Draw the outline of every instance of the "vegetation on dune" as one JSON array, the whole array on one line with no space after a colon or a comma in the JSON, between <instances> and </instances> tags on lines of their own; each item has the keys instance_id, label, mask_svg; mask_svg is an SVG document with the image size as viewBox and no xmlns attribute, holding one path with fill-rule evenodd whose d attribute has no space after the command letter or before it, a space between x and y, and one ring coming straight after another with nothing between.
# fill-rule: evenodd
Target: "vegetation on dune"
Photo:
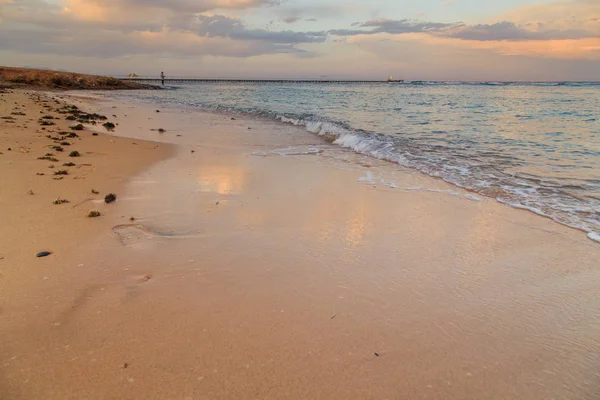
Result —
<instances>
[{"instance_id":1,"label":"vegetation on dune","mask_svg":"<svg viewBox=\"0 0 600 400\"><path fill-rule=\"evenodd\" d=\"M22 86L39 88L66 89L70 90L77 89L109 90L122 89L151 89L158 88L154 86L124 81L113 77L90 75L67 72L47 70L41 70L22 68L0 67L0 82L15 86Z\"/></svg>"}]
</instances>

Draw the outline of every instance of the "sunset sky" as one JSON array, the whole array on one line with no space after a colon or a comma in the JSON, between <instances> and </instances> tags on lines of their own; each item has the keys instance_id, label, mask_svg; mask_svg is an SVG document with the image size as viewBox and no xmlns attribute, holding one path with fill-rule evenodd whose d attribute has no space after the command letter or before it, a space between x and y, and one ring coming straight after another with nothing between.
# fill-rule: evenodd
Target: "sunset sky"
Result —
<instances>
[{"instance_id":1,"label":"sunset sky","mask_svg":"<svg viewBox=\"0 0 600 400\"><path fill-rule=\"evenodd\" d=\"M600 80L600 0L375 0L371 1L313 0L0 0L0 65L44 67L90 73L156 75L163 71L169 76L281 78L384 79L389 75L404 79L447 80Z\"/></svg>"}]
</instances>

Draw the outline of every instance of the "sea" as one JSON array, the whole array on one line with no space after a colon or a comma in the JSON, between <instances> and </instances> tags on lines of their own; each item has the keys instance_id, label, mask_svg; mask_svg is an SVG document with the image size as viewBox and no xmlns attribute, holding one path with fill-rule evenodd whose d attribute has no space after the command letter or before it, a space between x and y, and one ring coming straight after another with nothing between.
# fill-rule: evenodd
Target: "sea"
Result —
<instances>
[{"instance_id":1,"label":"sea","mask_svg":"<svg viewBox=\"0 0 600 400\"><path fill-rule=\"evenodd\" d=\"M587 233L590 239L600 241L600 83L588 82L525 83L515 82L419 82L397 83L344 83L206 82L168 86L167 90L123 92L114 93L109 96L199 109L228 114L240 114L301 127L314 134L325 138L335 145L406 168L413 169L514 207L528 210Z\"/></svg>"}]
</instances>

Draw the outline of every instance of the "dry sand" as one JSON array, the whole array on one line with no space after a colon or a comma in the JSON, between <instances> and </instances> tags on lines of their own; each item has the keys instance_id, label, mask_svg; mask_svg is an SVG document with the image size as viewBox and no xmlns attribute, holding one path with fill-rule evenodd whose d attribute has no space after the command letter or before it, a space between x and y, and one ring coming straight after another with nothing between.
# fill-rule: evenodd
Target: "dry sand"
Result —
<instances>
[{"instance_id":1,"label":"dry sand","mask_svg":"<svg viewBox=\"0 0 600 400\"><path fill-rule=\"evenodd\" d=\"M77 147L96 168L71 173L62 181L53 181L46 162L36 160L37 153L44 153L49 140L37 133L37 104L25 107L36 116L26 129L3 123L0 198L2 204L0 302L0 398L15 399L508 399L596 399L599 393L600 341L600 246L581 233L525 211L512 209L487 198L475 202L468 193L422 175L335 148L313 136L274 123L178 109L161 109L160 114L148 106L69 98L73 102L109 116L120 123L115 133L129 138L84 135ZM119 195L118 203L73 206L88 198L91 187ZM1 97L11 103L27 101L28 94L15 93ZM90 221L84 214L96 206L105 216ZM55 251L49 258L36 259L35 252L48 249ZM59 196L72 201L56 207L50 201ZM154 142L178 144L170 159L171 146ZM18 153L18 147L30 147L31 153ZM150 130L165 127L166 134Z\"/></svg>"}]
</instances>

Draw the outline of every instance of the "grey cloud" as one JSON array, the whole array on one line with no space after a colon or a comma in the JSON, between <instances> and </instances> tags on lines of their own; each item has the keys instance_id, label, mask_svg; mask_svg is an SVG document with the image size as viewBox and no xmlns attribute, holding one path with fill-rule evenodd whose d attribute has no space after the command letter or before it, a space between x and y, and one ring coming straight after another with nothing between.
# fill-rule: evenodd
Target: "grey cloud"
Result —
<instances>
[{"instance_id":1,"label":"grey cloud","mask_svg":"<svg viewBox=\"0 0 600 400\"><path fill-rule=\"evenodd\" d=\"M600 35L580 30L528 30L512 22L506 21L493 24L468 25L461 23L449 23L419 22L408 20L390 20L384 19L368 21L357 26L371 29L344 29L332 30L327 33L337 36L371 35L381 33L396 34L421 33L427 33L435 36L475 41L510 41L578 39L592 37L600 37ZM544 25L538 24L536 28L541 29Z\"/></svg>"},{"instance_id":2,"label":"grey cloud","mask_svg":"<svg viewBox=\"0 0 600 400\"><path fill-rule=\"evenodd\" d=\"M302 18L299 16L290 15L290 16L285 17L281 20L283 20L283 22L290 24L296 22Z\"/></svg>"},{"instance_id":3,"label":"grey cloud","mask_svg":"<svg viewBox=\"0 0 600 400\"><path fill-rule=\"evenodd\" d=\"M368 30L358 29L352 29L348 30L342 29L329 31L330 34L338 36L351 36L365 34L375 34L379 33L400 34L414 33L433 32L457 26L457 24L451 24L427 22L417 22L405 19L403 20L393 20L384 19L380 20L376 20L368 21L357 26L364 28L373 28Z\"/></svg>"},{"instance_id":4,"label":"grey cloud","mask_svg":"<svg viewBox=\"0 0 600 400\"><path fill-rule=\"evenodd\" d=\"M231 18L221 15L209 16L196 16L195 26L188 26L189 29L194 31L198 36L231 38L237 40L255 40L283 44L320 43L326 40L326 32L298 32L289 30L281 31L274 31L262 29L251 29L246 27L241 20Z\"/></svg>"},{"instance_id":5,"label":"grey cloud","mask_svg":"<svg viewBox=\"0 0 600 400\"><path fill-rule=\"evenodd\" d=\"M303 21L310 22L315 22L319 21L315 18L308 18Z\"/></svg>"},{"instance_id":6,"label":"grey cloud","mask_svg":"<svg viewBox=\"0 0 600 400\"><path fill-rule=\"evenodd\" d=\"M556 30L530 31L518 26L514 22L505 21L494 24L487 24L464 26L457 30L452 32L439 32L441 36L465 40L488 41L514 41L537 40L554 40L577 39L596 36L583 30Z\"/></svg>"},{"instance_id":7,"label":"grey cloud","mask_svg":"<svg viewBox=\"0 0 600 400\"><path fill-rule=\"evenodd\" d=\"M132 55L147 54L161 56L168 55L175 58L180 57L194 57L206 55L233 57L250 57L268 54L287 53L295 54L300 57L305 57L312 53L301 49L297 49L293 44L286 44L257 41L240 41L236 42L223 38L198 43L188 44L175 40L167 40L156 42L133 35L125 35L115 32L103 32L94 36L94 40L89 40L83 31L78 31L70 33L65 32L30 30L10 29L4 31L0 38L0 48L25 53L38 53L87 57L113 58ZM18 42L10 38L20 37Z\"/></svg>"},{"instance_id":8,"label":"grey cloud","mask_svg":"<svg viewBox=\"0 0 600 400\"><path fill-rule=\"evenodd\" d=\"M304 57L314 54L296 47L301 44L325 42L327 36L325 32L297 32L289 30L279 31L250 28L241 20L220 15L209 16L186 13L166 13L163 21L138 19L104 22L84 21L73 19L67 14L60 13L60 8L50 5L46 8L41 7L48 3L38 0L16 0L11 5L11 13L1 13L5 19L0 26L0 48L19 52L70 55L88 57L116 57L132 54L168 54L174 57L209 55L236 57L248 57L266 54L286 53ZM140 34L148 32L164 32L151 38ZM194 36L211 40L193 40Z\"/></svg>"}]
</instances>

